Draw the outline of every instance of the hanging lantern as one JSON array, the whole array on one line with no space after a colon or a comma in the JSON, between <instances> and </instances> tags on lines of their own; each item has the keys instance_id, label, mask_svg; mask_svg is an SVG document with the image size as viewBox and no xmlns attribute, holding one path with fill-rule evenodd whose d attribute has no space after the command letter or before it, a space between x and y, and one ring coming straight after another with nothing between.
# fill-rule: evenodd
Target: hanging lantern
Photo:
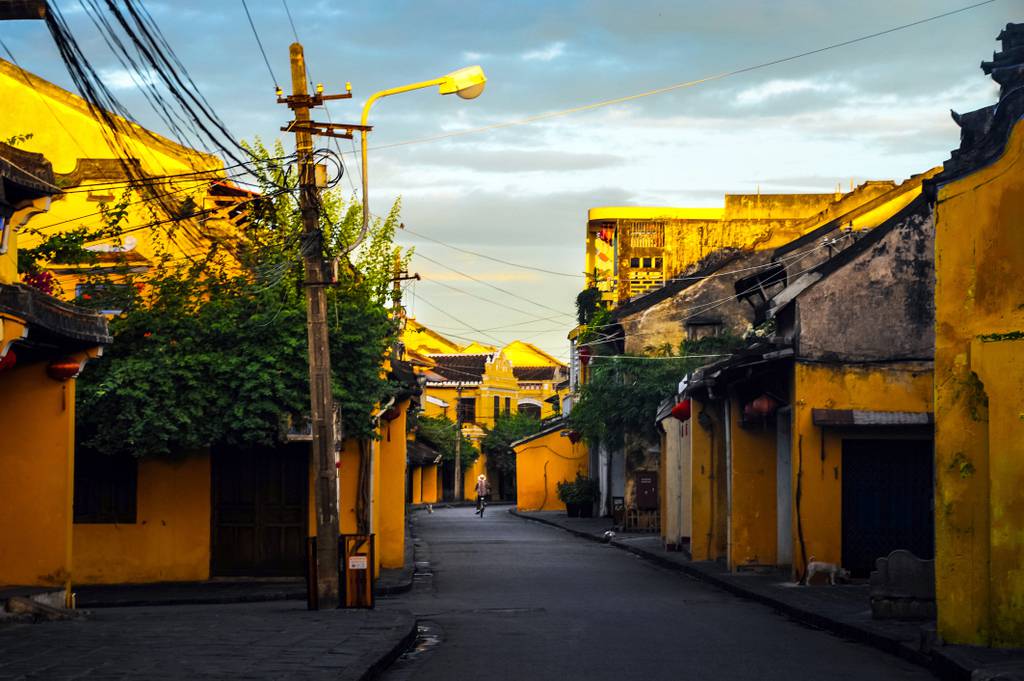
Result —
<instances>
[{"instance_id":1,"label":"hanging lantern","mask_svg":"<svg viewBox=\"0 0 1024 681\"><path fill-rule=\"evenodd\" d=\"M672 416L680 421L686 421L690 419L691 415L691 403L690 399L684 399L673 406L671 413Z\"/></svg>"},{"instance_id":2,"label":"hanging lantern","mask_svg":"<svg viewBox=\"0 0 1024 681\"><path fill-rule=\"evenodd\" d=\"M391 421L399 417L401 413L401 411L398 406L392 406L381 414L381 420Z\"/></svg>"},{"instance_id":3,"label":"hanging lantern","mask_svg":"<svg viewBox=\"0 0 1024 681\"><path fill-rule=\"evenodd\" d=\"M67 357L51 361L46 370L49 377L54 380L61 381L66 381L75 378L80 373L82 366L82 362L70 357Z\"/></svg>"},{"instance_id":4,"label":"hanging lantern","mask_svg":"<svg viewBox=\"0 0 1024 681\"><path fill-rule=\"evenodd\" d=\"M579 442L582 438L582 434L577 431L573 430L568 432L568 438L571 443L575 444Z\"/></svg>"},{"instance_id":5,"label":"hanging lantern","mask_svg":"<svg viewBox=\"0 0 1024 681\"><path fill-rule=\"evenodd\" d=\"M0 372L12 368L16 365L17 359L15 351L11 348L0 360Z\"/></svg>"},{"instance_id":6,"label":"hanging lantern","mask_svg":"<svg viewBox=\"0 0 1024 681\"><path fill-rule=\"evenodd\" d=\"M592 352L588 346L581 346L578 351L579 360L582 366L588 366L591 358Z\"/></svg>"},{"instance_id":7,"label":"hanging lantern","mask_svg":"<svg viewBox=\"0 0 1024 681\"><path fill-rule=\"evenodd\" d=\"M757 417L757 415L754 411L753 404L748 402L743 408L743 421L748 422L754 421Z\"/></svg>"},{"instance_id":8,"label":"hanging lantern","mask_svg":"<svg viewBox=\"0 0 1024 681\"><path fill-rule=\"evenodd\" d=\"M749 406L754 416L761 417L766 417L775 413L779 406L779 402L767 394L763 394L752 401Z\"/></svg>"}]
</instances>

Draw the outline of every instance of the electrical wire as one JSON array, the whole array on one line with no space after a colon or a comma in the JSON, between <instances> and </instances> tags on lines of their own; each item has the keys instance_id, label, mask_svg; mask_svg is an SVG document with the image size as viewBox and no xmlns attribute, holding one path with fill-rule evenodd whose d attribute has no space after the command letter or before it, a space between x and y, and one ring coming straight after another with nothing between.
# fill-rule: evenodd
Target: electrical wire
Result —
<instances>
[{"instance_id":1,"label":"electrical wire","mask_svg":"<svg viewBox=\"0 0 1024 681\"><path fill-rule=\"evenodd\" d=\"M473 327L449 312L425 299L421 294L418 298L420 303L421 302L425 304L455 321L455 322L480 335L491 339L500 345L504 345L504 342L489 334Z\"/></svg>"},{"instance_id":2,"label":"electrical wire","mask_svg":"<svg viewBox=\"0 0 1024 681\"><path fill-rule=\"evenodd\" d=\"M526 315L532 318L528 323L533 323L537 321L548 321L548 319L539 317L533 313L510 306L505 303L495 301L448 284L436 279L432 279L428 277L422 277L422 280L432 283L490 304L497 305L504 309Z\"/></svg>"},{"instance_id":3,"label":"electrical wire","mask_svg":"<svg viewBox=\"0 0 1024 681\"><path fill-rule=\"evenodd\" d=\"M401 224L399 228L419 238L444 246L450 249L514 267L565 277L582 278L586 275L581 273L577 274L554 271L513 262L487 255L474 251L449 244L428 236L419 233Z\"/></svg>"},{"instance_id":4,"label":"electrical wire","mask_svg":"<svg viewBox=\"0 0 1024 681\"><path fill-rule=\"evenodd\" d=\"M453 131L446 133L371 147L369 150L375 151L411 145L427 143L500 129L528 124L624 103L681 89L694 87L699 85L774 66L862 42L948 17L994 3L997 0L984 0L980 2L897 26L791 55L732 70L639 93L506 121L479 127Z\"/></svg>"},{"instance_id":5,"label":"electrical wire","mask_svg":"<svg viewBox=\"0 0 1024 681\"><path fill-rule=\"evenodd\" d=\"M536 301L524 297L490 283L472 276L434 259L420 253L415 253L413 257L420 257L428 261L451 271L463 277L484 285L496 290L502 293L539 307L552 311L562 316L575 319L575 315L570 314Z\"/></svg>"},{"instance_id":6,"label":"electrical wire","mask_svg":"<svg viewBox=\"0 0 1024 681\"><path fill-rule=\"evenodd\" d=\"M275 88L275 92L281 89L271 67L270 63L258 33L247 5L246 0L241 0L247 18L255 39Z\"/></svg>"},{"instance_id":7,"label":"electrical wire","mask_svg":"<svg viewBox=\"0 0 1024 681\"><path fill-rule=\"evenodd\" d=\"M284 7L287 17L290 26L296 43L300 42L299 38L288 4L287 0L281 0Z\"/></svg>"}]
</instances>

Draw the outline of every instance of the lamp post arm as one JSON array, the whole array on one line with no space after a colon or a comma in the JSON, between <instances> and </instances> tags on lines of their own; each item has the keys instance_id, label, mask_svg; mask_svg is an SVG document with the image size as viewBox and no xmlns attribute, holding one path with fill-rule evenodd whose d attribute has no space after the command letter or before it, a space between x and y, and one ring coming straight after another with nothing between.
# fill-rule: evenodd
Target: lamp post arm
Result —
<instances>
[{"instance_id":1,"label":"lamp post arm","mask_svg":"<svg viewBox=\"0 0 1024 681\"><path fill-rule=\"evenodd\" d=\"M360 245L365 238L369 230L370 214L368 195L367 140L368 131L364 129L360 131L361 161L362 199L362 226L359 236L346 250L348 254ZM362 110L361 125L366 127L370 110L374 103L380 98L438 85L445 81L444 77L379 91L375 93L368 98Z\"/></svg>"}]
</instances>

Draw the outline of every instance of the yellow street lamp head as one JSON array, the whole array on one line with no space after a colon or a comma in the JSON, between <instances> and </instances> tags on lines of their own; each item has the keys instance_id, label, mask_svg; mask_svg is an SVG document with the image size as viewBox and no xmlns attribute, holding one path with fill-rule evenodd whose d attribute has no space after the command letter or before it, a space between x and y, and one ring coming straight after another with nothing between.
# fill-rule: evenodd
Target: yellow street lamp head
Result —
<instances>
[{"instance_id":1,"label":"yellow street lamp head","mask_svg":"<svg viewBox=\"0 0 1024 681\"><path fill-rule=\"evenodd\" d=\"M441 95L455 94L464 99L476 99L483 91L487 80L482 68L476 65L457 70L444 76L439 85L439 91Z\"/></svg>"}]
</instances>

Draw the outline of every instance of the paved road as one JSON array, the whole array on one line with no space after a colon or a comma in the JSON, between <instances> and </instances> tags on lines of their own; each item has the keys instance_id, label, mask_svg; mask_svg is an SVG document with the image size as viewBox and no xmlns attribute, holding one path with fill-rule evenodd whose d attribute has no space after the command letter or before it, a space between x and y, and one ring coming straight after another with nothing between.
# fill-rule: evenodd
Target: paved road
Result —
<instances>
[{"instance_id":1,"label":"paved road","mask_svg":"<svg viewBox=\"0 0 1024 681\"><path fill-rule=\"evenodd\" d=\"M453 679L590 681L772 679L811 681L930 679L928 672L892 656L785 619L762 606L742 600L684 576L654 566L617 549L572 537L562 530L515 518L501 508L491 508L482 520L466 507L417 515L417 534L427 542L433 575L399 601L402 608L412 609L427 625L428 638L439 638L437 645L428 640L421 651L396 664L385 677L389 681L449 681Z\"/></svg>"}]
</instances>

